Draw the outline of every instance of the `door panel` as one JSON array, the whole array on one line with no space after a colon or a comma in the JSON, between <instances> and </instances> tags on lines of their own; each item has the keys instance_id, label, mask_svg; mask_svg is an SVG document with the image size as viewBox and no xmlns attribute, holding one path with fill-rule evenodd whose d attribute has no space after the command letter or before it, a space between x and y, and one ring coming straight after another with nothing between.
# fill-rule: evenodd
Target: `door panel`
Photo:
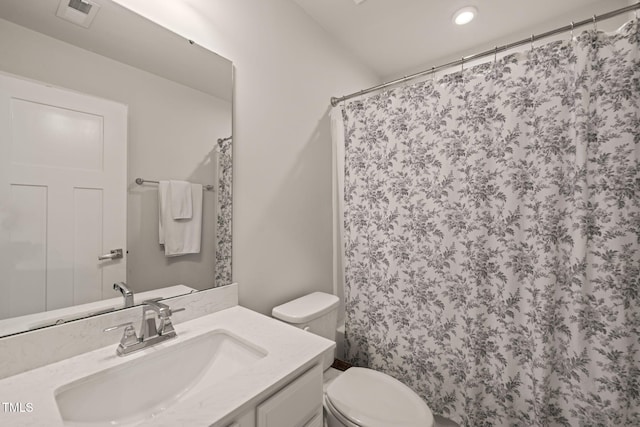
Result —
<instances>
[{"instance_id":1,"label":"door panel","mask_svg":"<svg viewBox=\"0 0 640 427\"><path fill-rule=\"evenodd\" d=\"M11 99L12 125L12 160L14 164L19 164L57 167L67 169L80 169L98 171L103 171L103 152L104 148L103 131L104 125L103 116L70 110L53 105L47 105L21 99Z\"/></svg>"},{"instance_id":2,"label":"door panel","mask_svg":"<svg viewBox=\"0 0 640 427\"><path fill-rule=\"evenodd\" d=\"M91 302L102 299L102 269L96 264L95 253L103 251L103 193L101 189L92 189L74 188L74 272L73 276L74 290L74 303L78 304Z\"/></svg>"},{"instance_id":3,"label":"door panel","mask_svg":"<svg viewBox=\"0 0 640 427\"><path fill-rule=\"evenodd\" d=\"M11 288L8 294L13 296L9 310L9 316L12 317L35 312L44 311L46 307L46 276L47 218L47 187L43 186L19 185L10 185L11 205L15 212L14 221L10 224L10 232L9 237L13 253L14 264L9 281Z\"/></svg>"}]
</instances>

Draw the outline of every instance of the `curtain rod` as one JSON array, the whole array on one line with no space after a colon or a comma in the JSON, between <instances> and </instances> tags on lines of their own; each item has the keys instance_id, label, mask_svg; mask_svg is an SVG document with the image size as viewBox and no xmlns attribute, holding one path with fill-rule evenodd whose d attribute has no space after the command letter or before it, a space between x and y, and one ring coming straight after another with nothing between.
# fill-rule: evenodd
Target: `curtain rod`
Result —
<instances>
[{"instance_id":1,"label":"curtain rod","mask_svg":"<svg viewBox=\"0 0 640 427\"><path fill-rule=\"evenodd\" d=\"M220 144L227 141L232 139L232 136L231 136L224 138L220 138L217 140L218 144Z\"/></svg>"},{"instance_id":2,"label":"curtain rod","mask_svg":"<svg viewBox=\"0 0 640 427\"><path fill-rule=\"evenodd\" d=\"M555 35L574 30L575 28L589 24L595 24L600 21L606 20L625 13L640 9L640 1L638 3L600 15L593 15L592 18L577 22L572 22L568 25L537 35L532 34L531 37L515 42L501 46L497 46L493 49L463 57L461 59L454 61L426 70L388 82L340 97L331 97L331 105L334 107L343 101L405 82L431 74L441 70L461 65L462 67L466 62L493 55L521 46L534 43L535 41Z\"/></svg>"}]
</instances>

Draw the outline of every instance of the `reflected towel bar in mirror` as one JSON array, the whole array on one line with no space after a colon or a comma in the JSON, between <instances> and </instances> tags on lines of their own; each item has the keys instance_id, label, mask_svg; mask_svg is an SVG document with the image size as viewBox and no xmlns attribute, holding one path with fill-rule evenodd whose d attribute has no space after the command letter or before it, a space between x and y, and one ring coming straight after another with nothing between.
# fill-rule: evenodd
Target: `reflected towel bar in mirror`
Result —
<instances>
[{"instance_id":1,"label":"reflected towel bar in mirror","mask_svg":"<svg viewBox=\"0 0 640 427\"><path fill-rule=\"evenodd\" d=\"M159 184L159 181L151 180L147 180L140 178L136 178L135 181L135 183L139 185L143 185L145 183L150 183ZM212 185L203 185L203 189L207 190L208 191L214 191L214 186Z\"/></svg>"}]
</instances>

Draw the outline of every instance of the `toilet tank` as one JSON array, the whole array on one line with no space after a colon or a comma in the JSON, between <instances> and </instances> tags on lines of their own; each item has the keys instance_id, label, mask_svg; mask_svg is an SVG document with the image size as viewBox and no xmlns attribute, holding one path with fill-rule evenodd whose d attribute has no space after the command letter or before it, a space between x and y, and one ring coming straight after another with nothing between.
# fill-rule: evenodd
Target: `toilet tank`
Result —
<instances>
[{"instance_id":1,"label":"toilet tank","mask_svg":"<svg viewBox=\"0 0 640 427\"><path fill-rule=\"evenodd\" d=\"M272 312L272 316L299 328L321 336L335 342L336 335L337 319L339 300L337 296L321 292L315 292L291 301L273 308ZM324 368L327 369L333 362L335 355L335 348L324 356Z\"/></svg>"}]
</instances>

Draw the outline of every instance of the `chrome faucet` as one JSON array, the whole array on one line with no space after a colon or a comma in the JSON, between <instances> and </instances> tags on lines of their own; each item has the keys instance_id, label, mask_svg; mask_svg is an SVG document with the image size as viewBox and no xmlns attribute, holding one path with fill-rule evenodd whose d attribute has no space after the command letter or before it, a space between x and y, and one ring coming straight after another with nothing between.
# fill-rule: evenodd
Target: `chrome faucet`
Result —
<instances>
[{"instance_id":1,"label":"chrome faucet","mask_svg":"<svg viewBox=\"0 0 640 427\"><path fill-rule=\"evenodd\" d=\"M119 291L121 292L125 300L125 304L124 307L126 308L133 307L134 303L134 295L132 291L127 287L126 283L122 282L117 282L119 283L114 283L113 288L114 290Z\"/></svg>"},{"instance_id":2,"label":"chrome faucet","mask_svg":"<svg viewBox=\"0 0 640 427\"><path fill-rule=\"evenodd\" d=\"M156 336L161 336L169 338L176 335L170 316L175 312L184 310L184 308L172 311L170 307L165 304L159 302L162 298L157 298L145 301L144 300L142 323L140 331L140 338L143 339L152 338ZM156 314L150 318L146 314L150 312ZM159 320L159 324L156 324L156 316Z\"/></svg>"},{"instance_id":3,"label":"chrome faucet","mask_svg":"<svg viewBox=\"0 0 640 427\"><path fill-rule=\"evenodd\" d=\"M143 308L142 323L139 334L136 334L135 328L132 322L128 322L123 324L104 329L104 333L120 328L124 328L124 333L116 352L120 357L164 341L177 336L170 317L173 313L185 310L184 308L173 310L167 305L160 302L161 297L143 302ZM156 323L156 318L159 319L159 324Z\"/></svg>"}]
</instances>

